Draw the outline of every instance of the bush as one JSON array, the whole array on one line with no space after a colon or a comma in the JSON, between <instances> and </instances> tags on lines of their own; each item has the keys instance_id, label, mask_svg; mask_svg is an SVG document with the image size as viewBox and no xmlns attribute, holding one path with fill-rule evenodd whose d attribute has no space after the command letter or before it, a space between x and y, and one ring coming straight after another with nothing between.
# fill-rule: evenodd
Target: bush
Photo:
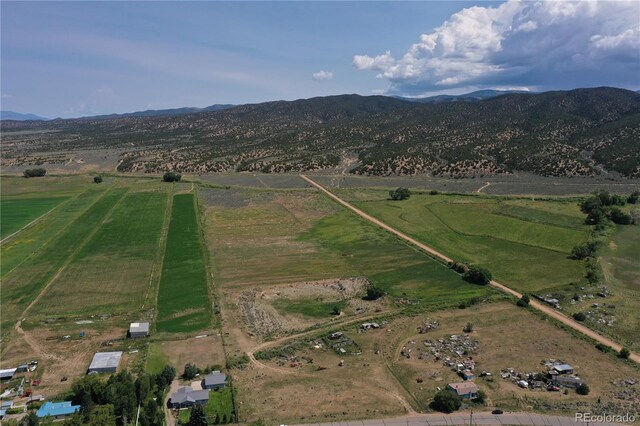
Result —
<instances>
[{"instance_id":1,"label":"bush","mask_svg":"<svg viewBox=\"0 0 640 426\"><path fill-rule=\"evenodd\" d=\"M46 170L43 168L36 168L32 169L28 169L23 172L23 174L25 178L36 177L42 177L46 175Z\"/></svg>"},{"instance_id":2,"label":"bush","mask_svg":"<svg viewBox=\"0 0 640 426\"><path fill-rule=\"evenodd\" d=\"M487 285L492 279L492 275L490 271L484 268L475 265L471 265L468 269L463 276L466 281L476 284L483 285Z\"/></svg>"},{"instance_id":3,"label":"bush","mask_svg":"<svg viewBox=\"0 0 640 426\"><path fill-rule=\"evenodd\" d=\"M20 414L24 413L24 408L22 407L17 407L15 408L10 408L6 410L6 414L10 414L8 415L15 414Z\"/></svg>"},{"instance_id":4,"label":"bush","mask_svg":"<svg viewBox=\"0 0 640 426\"><path fill-rule=\"evenodd\" d=\"M469 269L469 265L465 263L453 262L449 264L449 267L455 271L461 274L465 274L468 270Z\"/></svg>"},{"instance_id":5,"label":"bush","mask_svg":"<svg viewBox=\"0 0 640 426\"><path fill-rule=\"evenodd\" d=\"M447 390L442 390L437 392L432 403L431 404L431 408L438 411L446 413L450 413L457 410L461 407L461 402L459 398L451 392Z\"/></svg>"},{"instance_id":6,"label":"bush","mask_svg":"<svg viewBox=\"0 0 640 426\"><path fill-rule=\"evenodd\" d=\"M433 189L429 191L429 194L432 195L438 195L439 193L440 192L434 189Z\"/></svg>"},{"instance_id":7,"label":"bush","mask_svg":"<svg viewBox=\"0 0 640 426\"><path fill-rule=\"evenodd\" d=\"M585 321L587 317L586 318L586 314L582 312L578 312L573 314L573 319L580 322Z\"/></svg>"},{"instance_id":8,"label":"bush","mask_svg":"<svg viewBox=\"0 0 640 426\"><path fill-rule=\"evenodd\" d=\"M618 354L618 357L622 359L628 359L630 356L630 350L626 348L622 348Z\"/></svg>"},{"instance_id":9,"label":"bush","mask_svg":"<svg viewBox=\"0 0 640 426\"><path fill-rule=\"evenodd\" d=\"M399 187L399 188L389 191L389 193L391 200L403 200L408 199L411 195L411 191L407 188Z\"/></svg>"},{"instance_id":10,"label":"bush","mask_svg":"<svg viewBox=\"0 0 640 426\"><path fill-rule=\"evenodd\" d=\"M598 243L594 241L589 241L584 243L574 246L571 253L572 258L577 259L582 259L594 256L596 252L598 247Z\"/></svg>"},{"instance_id":11,"label":"bush","mask_svg":"<svg viewBox=\"0 0 640 426\"><path fill-rule=\"evenodd\" d=\"M602 352L607 353L611 352L613 349L611 347L601 343L597 343L595 346L598 350Z\"/></svg>"},{"instance_id":12,"label":"bush","mask_svg":"<svg viewBox=\"0 0 640 426\"><path fill-rule=\"evenodd\" d=\"M180 174L176 172L166 172L163 176L163 180L166 182L177 182L181 180L181 174Z\"/></svg>"},{"instance_id":13,"label":"bush","mask_svg":"<svg viewBox=\"0 0 640 426\"><path fill-rule=\"evenodd\" d=\"M473 330L473 324L469 322L468 322L463 329L464 332L467 333L471 333Z\"/></svg>"},{"instance_id":14,"label":"bush","mask_svg":"<svg viewBox=\"0 0 640 426\"><path fill-rule=\"evenodd\" d=\"M576 389L576 393L580 395L588 395L590 391L590 389L586 383L581 383Z\"/></svg>"},{"instance_id":15,"label":"bush","mask_svg":"<svg viewBox=\"0 0 640 426\"><path fill-rule=\"evenodd\" d=\"M336 316L340 315L341 311L340 307L338 306L333 306L331 312L332 315Z\"/></svg>"},{"instance_id":16,"label":"bush","mask_svg":"<svg viewBox=\"0 0 640 426\"><path fill-rule=\"evenodd\" d=\"M483 390L479 390L475 399L473 400L477 403L484 404L486 400L486 394Z\"/></svg>"},{"instance_id":17,"label":"bush","mask_svg":"<svg viewBox=\"0 0 640 426\"><path fill-rule=\"evenodd\" d=\"M525 307L529 305L530 301L530 299L529 295L525 294L518 300L517 305L517 306L521 307Z\"/></svg>"},{"instance_id":18,"label":"bush","mask_svg":"<svg viewBox=\"0 0 640 426\"><path fill-rule=\"evenodd\" d=\"M380 298L385 296L386 292L382 288L375 285L369 285L366 290L366 294L363 300L367 300L371 301L380 299Z\"/></svg>"},{"instance_id":19,"label":"bush","mask_svg":"<svg viewBox=\"0 0 640 426\"><path fill-rule=\"evenodd\" d=\"M627 199L627 202L630 204L637 204L640 197L640 191L635 191L629 195Z\"/></svg>"},{"instance_id":20,"label":"bush","mask_svg":"<svg viewBox=\"0 0 640 426\"><path fill-rule=\"evenodd\" d=\"M245 367L250 361L250 360L247 354L246 353L239 356L233 356L227 357L226 366L227 369L239 368L241 369Z\"/></svg>"},{"instance_id":21,"label":"bush","mask_svg":"<svg viewBox=\"0 0 640 426\"><path fill-rule=\"evenodd\" d=\"M103 182L103 178L100 176L95 176L93 179L94 183L98 184Z\"/></svg>"},{"instance_id":22,"label":"bush","mask_svg":"<svg viewBox=\"0 0 640 426\"><path fill-rule=\"evenodd\" d=\"M628 214L624 212L617 207L612 207L609 213L610 220L617 224L628 225L633 223L633 218Z\"/></svg>"}]
</instances>

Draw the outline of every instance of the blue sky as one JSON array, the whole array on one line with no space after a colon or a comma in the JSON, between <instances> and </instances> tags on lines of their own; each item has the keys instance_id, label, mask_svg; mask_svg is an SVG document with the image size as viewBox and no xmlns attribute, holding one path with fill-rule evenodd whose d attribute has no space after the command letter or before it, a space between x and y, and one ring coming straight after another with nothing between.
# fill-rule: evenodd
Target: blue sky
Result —
<instances>
[{"instance_id":1,"label":"blue sky","mask_svg":"<svg viewBox=\"0 0 640 426\"><path fill-rule=\"evenodd\" d=\"M565 89L581 86L609 85L640 89L640 2L499 2L179 2L1 2L1 75L2 109L34 113L49 117L65 117L186 106L205 106L217 103L246 103L347 93L419 96L438 93L460 93L482 88Z\"/></svg>"}]
</instances>

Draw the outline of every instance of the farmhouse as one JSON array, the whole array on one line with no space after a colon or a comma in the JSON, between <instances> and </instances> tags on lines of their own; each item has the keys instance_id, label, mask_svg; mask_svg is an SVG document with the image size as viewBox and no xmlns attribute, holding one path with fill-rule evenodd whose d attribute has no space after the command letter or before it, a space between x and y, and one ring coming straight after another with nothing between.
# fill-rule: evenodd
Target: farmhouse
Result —
<instances>
[{"instance_id":1,"label":"farmhouse","mask_svg":"<svg viewBox=\"0 0 640 426\"><path fill-rule=\"evenodd\" d=\"M202 384L202 389L217 389L224 388L226 384L226 375L218 371L213 371L203 379Z\"/></svg>"},{"instance_id":2,"label":"farmhouse","mask_svg":"<svg viewBox=\"0 0 640 426\"><path fill-rule=\"evenodd\" d=\"M135 322L130 324L129 331L129 337L134 338L147 337L149 334L149 323L145 322L146 323Z\"/></svg>"},{"instance_id":3,"label":"farmhouse","mask_svg":"<svg viewBox=\"0 0 640 426\"><path fill-rule=\"evenodd\" d=\"M479 389L475 383L471 382L463 382L459 383L452 383L448 384L448 388L447 389L456 395L460 398L465 399L471 399L476 397L478 393Z\"/></svg>"},{"instance_id":4,"label":"farmhouse","mask_svg":"<svg viewBox=\"0 0 640 426\"><path fill-rule=\"evenodd\" d=\"M121 350L116 352L97 352L94 356L88 370L88 374L95 373L107 373L116 372L121 358L123 353Z\"/></svg>"},{"instance_id":5,"label":"farmhouse","mask_svg":"<svg viewBox=\"0 0 640 426\"><path fill-rule=\"evenodd\" d=\"M172 408L176 409L192 407L197 404L202 405L207 404L209 399L209 390L204 390L194 391L190 386L186 386L180 388L169 397L169 404Z\"/></svg>"},{"instance_id":6,"label":"farmhouse","mask_svg":"<svg viewBox=\"0 0 640 426\"><path fill-rule=\"evenodd\" d=\"M80 410L80 405L72 405L72 401L64 401L62 402L46 402L40 407L36 413L38 418L50 417L54 419L60 419L72 414Z\"/></svg>"},{"instance_id":7,"label":"farmhouse","mask_svg":"<svg viewBox=\"0 0 640 426\"><path fill-rule=\"evenodd\" d=\"M4 369L0 370L0 380L9 379L10 379L13 377L17 370L16 368L11 368L13 369Z\"/></svg>"}]
</instances>

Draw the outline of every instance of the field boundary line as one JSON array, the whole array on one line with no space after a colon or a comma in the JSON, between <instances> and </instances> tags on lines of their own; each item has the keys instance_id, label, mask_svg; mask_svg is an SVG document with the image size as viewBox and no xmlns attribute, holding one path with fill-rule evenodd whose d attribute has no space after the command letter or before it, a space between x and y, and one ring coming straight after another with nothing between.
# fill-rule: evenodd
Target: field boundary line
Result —
<instances>
[{"instance_id":1,"label":"field boundary line","mask_svg":"<svg viewBox=\"0 0 640 426\"><path fill-rule=\"evenodd\" d=\"M69 201L70 199L55 206L51 209L45 213L35 219L1 240L0 241L0 245L4 244L4 243L20 233L31 226L43 219L57 208Z\"/></svg>"},{"instance_id":2,"label":"field boundary line","mask_svg":"<svg viewBox=\"0 0 640 426\"><path fill-rule=\"evenodd\" d=\"M128 188L120 197L117 201L105 215L99 223L82 241L67 258L66 260L42 289L34 299L25 309L21 314L15 329L19 329L22 320L26 314L41 298L64 271L72 262L81 250L95 235L105 222L107 220L111 217L112 213L125 197L130 188ZM98 199L102 199L114 187L111 187Z\"/></svg>"},{"instance_id":3,"label":"field boundary line","mask_svg":"<svg viewBox=\"0 0 640 426\"><path fill-rule=\"evenodd\" d=\"M375 224L383 229L408 242L431 255L436 257L447 263L454 262L452 259L429 246L407 235L374 217L357 208L306 176L301 174L300 176L313 186L337 202L363 218ZM543 313L557 320L579 332L589 338L612 348L616 351L620 351L623 346L591 329L578 323L561 313L535 300L531 300L530 306ZM521 298L522 294L494 280L488 284L494 288L517 298ZM640 355L631 352L629 359L640 364Z\"/></svg>"}]
</instances>

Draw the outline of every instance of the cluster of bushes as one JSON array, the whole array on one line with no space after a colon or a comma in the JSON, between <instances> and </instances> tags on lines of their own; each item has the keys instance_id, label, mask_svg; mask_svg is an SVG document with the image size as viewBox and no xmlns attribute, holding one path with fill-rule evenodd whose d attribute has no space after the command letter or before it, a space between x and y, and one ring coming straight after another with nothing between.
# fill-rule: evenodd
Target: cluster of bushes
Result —
<instances>
[{"instance_id":1,"label":"cluster of bushes","mask_svg":"<svg viewBox=\"0 0 640 426\"><path fill-rule=\"evenodd\" d=\"M477 304L480 303L481 299L479 298L472 298L472 299L465 301L461 302L458 307L460 308L458 309L465 309Z\"/></svg>"},{"instance_id":2,"label":"cluster of bushes","mask_svg":"<svg viewBox=\"0 0 640 426\"><path fill-rule=\"evenodd\" d=\"M635 192L628 197L624 197L616 194L610 194L606 191L597 191L588 198L579 204L581 211L587 215L586 224L601 225L605 223L609 220L617 224L633 224L633 218L628 214L622 211L620 207L625 205L627 201L632 201L637 204L638 196Z\"/></svg>"},{"instance_id":3,"label":"cluster of bushes","mask_svg":"<svg viewBox=\"0 0 640 426\"><path fill-rule=\"evenodd\" d=\"M98 184L103 182L103 180L102 176L95 176L93 179L94 183Z\"/></svg>"},{"instance_id":4,"label":"cluster of bushes","mask_svg":"<svg viewBox=\"0 0 640 426\"><path fill-rule=\"evenodd\" d=\"M406 188L400 187L396 189L389 191L389 195L391 200L395 200L396 201L408 199L411 195L410 189Z\"/></svg>"},{"instance_id":5,"label":"cluster of bushes","mask_svg":"<svg viewBox=\"0 0 640 426\"><path fill-rule=\"evenodd\" d=\"M226 366L228 370L236 368L243 369L250 361L249 356L245 353L241 355L232 355L227 357Z\"/></svg>"},{"instance_id":6,"label":"cluster of bushes","mask_svg":"<svg viewBox=\"0 0 640 426\"><path fill-rule=\"evenodd\" d=\"M455 271L462 275L465 280L471 283L482 285L488 285L492 279L492 273L488 269L475 265L470 265L466 263L454 262L450 262L448 266Z\"/></svg>"},{"instance_id":7,"label":"cluster of bushes","mask_svg":"<svg viewBox=\"0 0 640 426\"><path fill-rule=\"evenodd\" d=\"M527 294L523 294L523 295L517 302L517 306L522 307L526 307L529 305L530 301L530 296Z\"/></svg>"},{"instance_id":8,"label":"cluster of bushes","mask_svg":"<svg viewBox=\"0 0 640 426\"><path fill-rule=\"evenodd\" d=\"M600 244L596 241L588 241L581 244L574 246L571 253L572 258L577 259L584 259L590 257L594 257Z\"/></svg>"},{"instance_id":9,"label":"cluster of bushes","mask_svg":"<svg viewBox=\"0 0 640 426\"><path fill-rule=\"evenodd\" d=\"M462 402L459 397L448 390L444 389L436 393L430 407L435 410L446 413L451 413L460 409ZM484 404L486 400L486 396L485 391L479 390L476 397L472 401L479 404Z\"/></svg>"},{"instance_id":10,"label":"cluster of bushes","mask_svg":"<svg viewBox=\"0 0 640 426\"><path fill-rule=\"evenodd\" d=\"M386 293L385 290L380 287L373 284L372 284L368 286L366 290L366 295L362 298L365 300L372 301L377 300L385 296Z\"/></svg>"},{"instance_id":11,"label":"cluster of bushes","mask_svg":"<svg viewBox=\"0 0 640 426\"><path fill-rule=\"evenodd\" d=\"M196 364L187 363L184 367L182 377L186 380L191 380L201 374L208 374L213 371L218 371L222 369L222 366L216 365L208 366L204 368L198 368Z\"/></svg>"},{"instance_id":12,"label":"cluster of bushes","mask_svg":"<svg viewBox=\"0 0 640 426\"><path fill-rule=\"evenodd\" d=\"M181 174L176 172L165 172L163 176L163 181L168 182L177 182L181 180Z\"/></svg>"},{"instance_id":13,"label":"cluster of bushes","mask_svg":"<svg viewBox=\"0 0 640 426\"><path fill-rule=\"evenodd\" d=\"M23 172L23 174L25 178L38 177L42 177L46 175L46 170L43 168L36 168L32 169L28 169Z\"/></svg>"}]
</instances>

